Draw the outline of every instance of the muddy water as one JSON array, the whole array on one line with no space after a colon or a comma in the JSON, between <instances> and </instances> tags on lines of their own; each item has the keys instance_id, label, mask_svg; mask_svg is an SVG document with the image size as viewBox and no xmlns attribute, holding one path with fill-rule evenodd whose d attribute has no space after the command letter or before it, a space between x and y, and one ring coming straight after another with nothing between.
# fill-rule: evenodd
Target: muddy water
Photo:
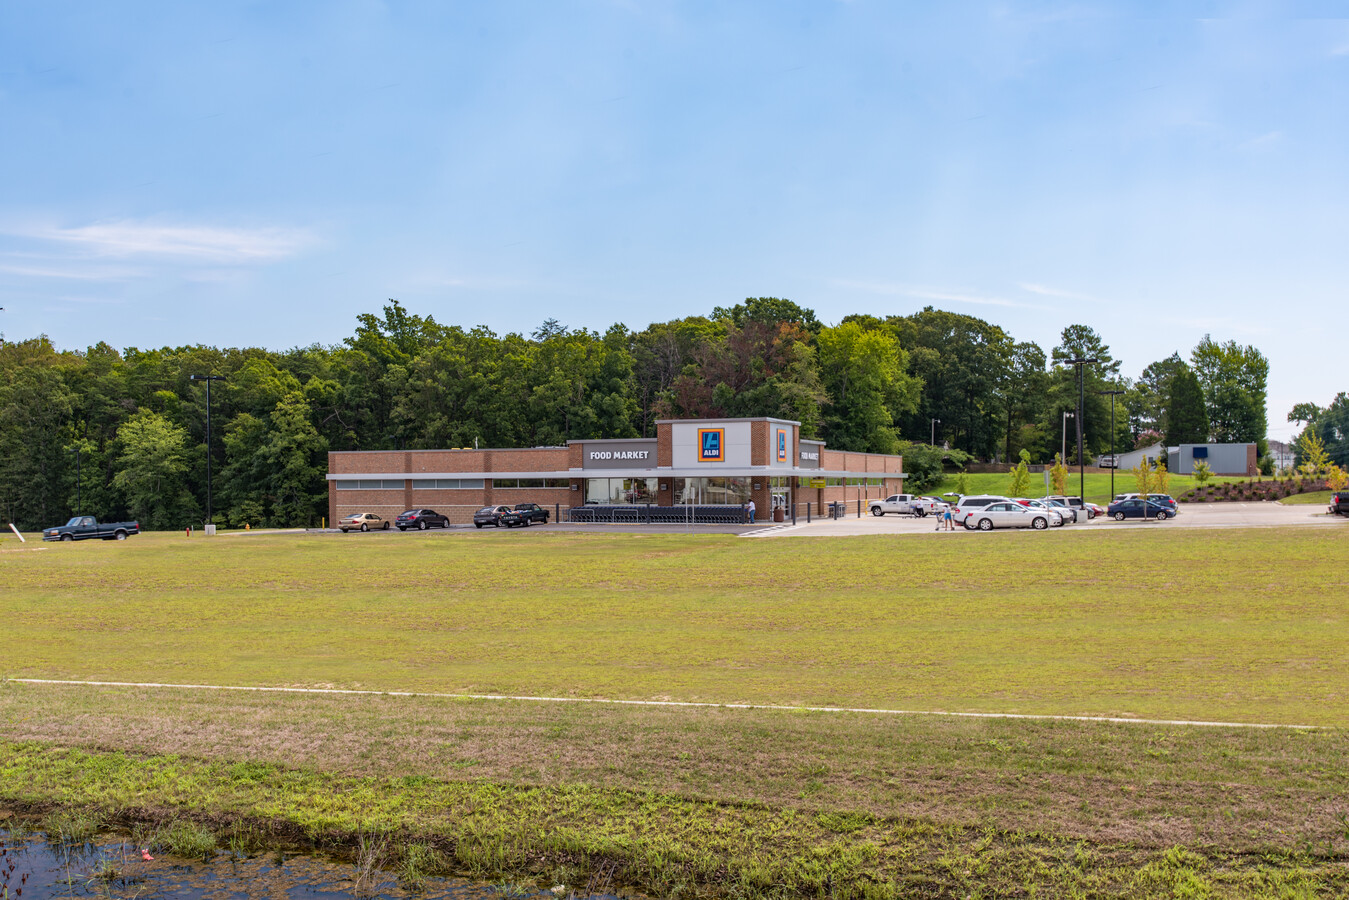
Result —
<instances>
[{"instance_id":1,"label":"muddy water","mask_svg":"<svg viewBox=\"0 0 1349 900\"><path fill-rule=\"evenodd\" d=\"M212 861L186 860L159 853L145 860L146 852L122 838L103 838L76 846L48 843L41 834L15 836L0 828L0 898L26 900L61 897L99 897L114 900L149 900L153 898L186 898L190 900L226 900L300 898L457 898L461 900L554 900L551 893L503 885L494 886L454 878L428 878L422 890L415 892L402 888L391 873L376 872L362 879L354 865L307 855L291 856L276 852L245 858L220 853Z\"/></svg>"}]
</instances>

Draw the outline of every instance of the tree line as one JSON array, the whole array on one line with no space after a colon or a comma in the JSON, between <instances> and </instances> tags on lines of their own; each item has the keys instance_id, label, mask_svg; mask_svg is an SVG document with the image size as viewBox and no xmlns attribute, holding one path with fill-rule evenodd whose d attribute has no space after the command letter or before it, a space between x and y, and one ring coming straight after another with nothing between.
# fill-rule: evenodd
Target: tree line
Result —
<instances>
[{"instance_id":1,"label":"tree line","mask_svg":"<svg viewBox=\"0 0 1349 900\"><path fill-rule=\"evenodd\" d=\"M1091 458L1112 448L1111 390L1115 391L1113 445L1119 451L1153 439L1259 441L1264 457L1266 359L1253 347L1203 340L1185 360L1176 352L1129 379L1096 330L1071 324L1049 352L981 319L930 307L906 316L849 315L832 327L789 299L749 298L745 302L634 331L619 323L600 333L547 320L528 335L441 324L391 301L379 312L359 315L353 334L337 345L276 350L204 346L118 350L103 342L82 351L56 349L46 337L0 344L0 515L24 528L43 527L77 512L112 518L135 517L147 528L178 528L203 521L206 503L206 389L193 375L223 375L211 388L213 516L219 525L309 525L325 515L327 451L560 445L571 439L653 436L659 418L773 416L801 421L803 433L847 450L903 454L917 484L937 478L943 460L1051 460L1066 446L1070 462L1076 447L1078 384L1070 359L1095 358L1084 370L1084 451Z\"/></svg>"}]
</instances>

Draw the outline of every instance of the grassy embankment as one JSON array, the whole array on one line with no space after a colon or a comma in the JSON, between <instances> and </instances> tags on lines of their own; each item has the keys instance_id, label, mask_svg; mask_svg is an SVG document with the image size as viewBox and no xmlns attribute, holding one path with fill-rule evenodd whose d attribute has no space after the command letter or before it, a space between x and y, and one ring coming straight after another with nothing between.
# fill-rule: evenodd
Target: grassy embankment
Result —
<instances>
[{"instance_id":1,"label":"grassy embankment","mask_svg":"<svg viewBox=\"0 0 1349 900\"><path fill-rule=\"evenodd\" d=\"M964 896L1021 893L1151 896L1181 889L1234 897L1346 888L1346 641L1344 533L1322 529L1278 532L1062 534L1049 554L1033 534L960 547L923 536L801 543L712 538L525 535L256 536L210 542L162 536L4 556L5 669L13 676L404 689L1175 717L1332 725L1312 732L709 709L580 706L380 697L253 695L4 684L0 691L0 787L10 805L37 810L84 807L113 822L191 817L227 831L241 824L310 839L349 839L359 825L375 825L437 848L449 869L574 882L599 858L619 860L621 879L657 891Z\"/></svg>"}]
</instances>

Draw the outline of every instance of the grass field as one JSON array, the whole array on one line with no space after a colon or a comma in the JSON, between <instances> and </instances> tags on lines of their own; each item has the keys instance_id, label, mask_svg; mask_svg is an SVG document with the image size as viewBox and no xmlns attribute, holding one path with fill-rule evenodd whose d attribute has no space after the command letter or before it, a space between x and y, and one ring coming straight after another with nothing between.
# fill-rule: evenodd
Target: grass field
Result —
<instances>
[{"instance_id":1,"label":"grass field","mask_svg":"<svg viewBox=\"0 0 1349 900\"><path fill-rule=\"evenodd\" d=\"M959 545L923 535L795 542L700 536L508 534L217 537L143 536L124 543L15 548L0 553L5 676L269 685L1174 718L1320 725L1311 731L688 708L624 707L412 698L230 694L0 683L0 790L0 804L35 811L81 808L120 823L188 816L226 830L247 821L308 839L342 839L369 822L439 847L448 868L481 875L573 880L602 858L620 861L625 882L662 895L1009 896L1317 896L1349 891L1349 653L1344 529L1093 532L1082 529L1047 545L1028 534Z\"/></svg>"}]
</instances>

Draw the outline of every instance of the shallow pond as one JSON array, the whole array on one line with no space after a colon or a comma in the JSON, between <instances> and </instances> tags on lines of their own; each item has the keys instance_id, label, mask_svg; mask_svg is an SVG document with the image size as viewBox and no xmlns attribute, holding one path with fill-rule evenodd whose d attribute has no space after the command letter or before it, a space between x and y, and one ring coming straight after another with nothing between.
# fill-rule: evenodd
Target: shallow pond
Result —
<instances>
[{"instance_id":1,"label":"shallow pond","mask_svg":"<svg viewBox=\"0 0 1349 900\"><path fill-rule=\"evenodd\" d=\"M58 897L101 897L128 900L147 898L196 898L203 900L226 900L230 898L461 898L465 900L544 900L555 900L551 892L539 892L533 886L489 885L456 878L428 878L419 891L403 889L391 873L375 870L364 874L354 865L311 855L290 855L275 851L245 858L222 852L209 861L180 859L164 853L151 853L132 844L131 839L106 835L85 843L63 844L48 842L41 833L15 835L0 828L0 900L39 900Z\"/></svg>"}]
</instances>

